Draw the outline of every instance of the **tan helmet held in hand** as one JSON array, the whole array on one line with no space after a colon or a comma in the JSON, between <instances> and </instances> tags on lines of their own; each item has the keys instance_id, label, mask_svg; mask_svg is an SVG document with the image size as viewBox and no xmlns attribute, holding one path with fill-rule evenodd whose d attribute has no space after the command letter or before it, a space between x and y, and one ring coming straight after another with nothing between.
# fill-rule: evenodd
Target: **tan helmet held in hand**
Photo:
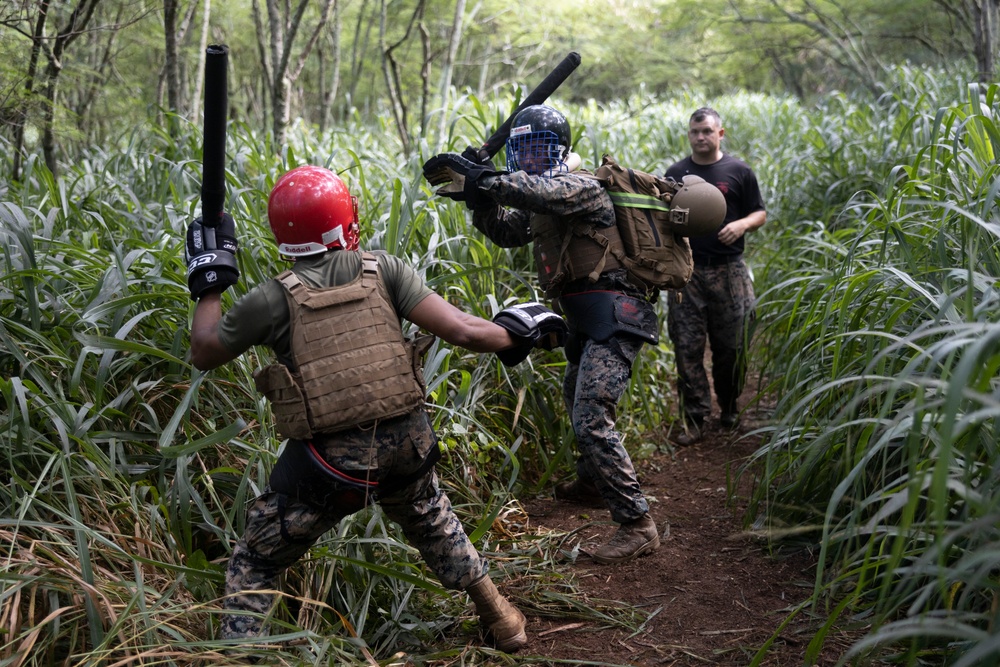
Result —
<instances>
[{"instance_id":1,"label":"tan helmet held in hand","mask_svg":"<svg viewBox=\"0 0 1000 667\"><path fill-rule=\"evenodd\" d=\"M696 236L715 233L720 229L725 218L727 208L724 196L718 188L698 176L685 175L670 203L672 231L683 236Z\"/></svg>"}]
</instances>

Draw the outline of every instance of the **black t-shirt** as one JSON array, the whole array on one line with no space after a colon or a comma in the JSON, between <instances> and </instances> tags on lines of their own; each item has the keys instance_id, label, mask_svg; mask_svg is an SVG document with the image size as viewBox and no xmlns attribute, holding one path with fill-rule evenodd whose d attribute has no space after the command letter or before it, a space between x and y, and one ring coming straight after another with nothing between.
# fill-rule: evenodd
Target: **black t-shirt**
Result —
<instances>
[{"instance_id":1,"label":"black t-shirt","mask_svg":"<svg viewBox=\"0 0 1000 667\"><path fill-rule=\"evenodd\" d=\"M721 159L711 165L701 165L694 162L689 156L675 163L668 168L665 175L679 181L686 175L696 175L715 185L724 194L727 205L727 212L720 230L728 223L765 208L755 174L747 164L725 153ZM727 256L737 256L743 253L745 245L745 235L731 245L722 244L714 233L689 238L693 257L696 263Z\"/></svg>"}]
</instances>

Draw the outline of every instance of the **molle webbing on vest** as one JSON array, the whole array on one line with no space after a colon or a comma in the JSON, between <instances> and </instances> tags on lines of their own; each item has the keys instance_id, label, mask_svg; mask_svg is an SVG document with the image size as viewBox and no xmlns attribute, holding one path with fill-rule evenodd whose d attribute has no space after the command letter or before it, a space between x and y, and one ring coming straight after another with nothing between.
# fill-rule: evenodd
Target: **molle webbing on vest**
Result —
<instances>
[{"instance_id":1,"label":"molle webbing on vest","mask_svg":"<svg viewBox=\"0 0 1000 667\"><path fill-rule=\"evenodd\" d=\"M291 318L291 353L298 371L294 378L302 391L310 434L332 432L386 418L403 415L423 405L424 395L422 384L416 376L412 345L403 339L397 315L378 275L377 259L366 252L363 256L362 274L353 281L341 286L319 289L307 287L294 273L287 271L277 277L286 290ZM293 436L283 430L282 418L275 409L279 429L286 437L302 437L300 425ZM287 388L271 387L272 393L284 389L287 396Z\"/></svg>"},{"instance_id":2,"label":"molle webbing on vest","mask_svg":"<svg viewBox=\"0 0 1000 667\"><path fill-rule=\"evenodd\" d=\"M531 220L535 259L539 274L540 285L548 298L557 297L565 284L584 278L594 283L602 273L623 267L619 257L624 257L624 249L617 227L598 228L588 223L581 224L570 221L561 225L552 216L534 215Z\"/></svg>"}]
</instances>

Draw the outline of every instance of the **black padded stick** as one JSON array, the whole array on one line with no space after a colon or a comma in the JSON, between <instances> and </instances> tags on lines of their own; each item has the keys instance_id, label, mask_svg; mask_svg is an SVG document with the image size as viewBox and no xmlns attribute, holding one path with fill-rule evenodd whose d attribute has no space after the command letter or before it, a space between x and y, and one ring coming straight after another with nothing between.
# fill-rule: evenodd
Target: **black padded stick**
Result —
<instances>
[{"instance_id":1,"label":"black padded stick","mask_svg":"<svg viewBox=\"0 0 1000 667\"><path fill-rule=\"evenodd\" d=\"M227 132L228 100L227 73L228 47L224 45L209 45L206 50L205 73L203 148L203 172L201 192L203 224L207 227L217 227L223 214L225 202L226 140Z\"/></svg>"},{"instance_id":2,"label":"black padded stick","mask_svg":"<svg viewBox=\"0 0 1000 667\"><path fill-rule=\"evenodd\" d=\"M581 56L576 52L570 52L523 101L497 130L480 148L469 147L463 155L479 162L493 157L503 147L509 136L512 123L517 114L526 107L543 103L581 63Z\"/></svg>"}]
</instances>

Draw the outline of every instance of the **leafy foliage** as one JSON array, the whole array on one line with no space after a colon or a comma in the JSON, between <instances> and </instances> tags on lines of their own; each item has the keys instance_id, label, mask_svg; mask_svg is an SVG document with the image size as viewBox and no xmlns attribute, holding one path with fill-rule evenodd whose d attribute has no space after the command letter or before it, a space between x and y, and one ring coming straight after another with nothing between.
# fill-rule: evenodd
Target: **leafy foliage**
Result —
<instances>
[{"instance_id":1,"label":"leafy foliage","mask_svg":"<svg viewBox=\"0 0 1000 667\"><path fill-rule=\"evenodd\" d=\"M465 3L452 66L445 63L455 28L456 3L443 0L416 1L338 3L323 30L307 45L307 30L301 30L297 41L287 45L292 71L289 123L350 126L358 115L386 124L391 131L424 132L448 100L469 95L484 97L530 89L570 51L579 51L584 62L562 94L576 104L609 103L649 94L662 98L697 89L715 97L738 89L792 94L803 100L858 89L881 94L885 70L912 65L941 68L950 78L992 80L997 50L995 31L975 29L997 23L997 5L991 0L740 0L606 0L594 3L524 0L515 6L506 0ZM47 47L77 9L72 2L10 3L0 13L0 130L23 156L45 150L68 162L92 145L114 146L123 135L121 127L148 123L170 127L167 113L150 118L151 107L196 118L200 109L202 44L227 43L232 53L230 110L233 118L257 128L274 127L272 42L266 18L268 4L234 0L222 10L187 1L176 2L180 90L168 96L163 15L151 5L129 0L99 1L87 29L68 33L73 39L64 52L54 56ZM393 88L413 127L399 127L383 118ZM324 3L304 3L300 26L318 26ZM59 94L50 100L45 93L58 71ZM41 51L34 69L28 55L36 45ZM51 145L45 142L46 129L54 129ZM24 145L15 139L24 122ZM44 26L44 35L31 38L37 26Z\"/></svg>"},{"instance_id":2,"label":"leafy foliage","mask_svg":"<svg viewBox=\"0 0 1000 667\"><path fill-rule=\"evenodd\" d=\"M869 626L844 662L894 657L900 664L990 664L1000 653L996 640L998 488L998 249L998 86L958 86L937 70L905 67L879 80L880 97L834 92L811 108L790 97L744 93L713 97L683 89L666 98L646 90L613 103L588 102L571 113L576 148L592 166L604 151L635 167L657 172L687 152L684 130L690 110L707 102L723 113L727 149L755 165L768 206L769 222L750 244L760 303L754 348L761 399L777 399L766 443L746 469L758 481L748 522L777 545L806 542L823 556L811 604L829 616L806 656L815 654L833 626ZM242 530L242 508L264 485L280 444L250 376L267 352L258 350L206 377L185 362L189 304L180 254L183 227L196 211L201 138L196 127L182 123L179 137L141 127L110 146L88 146L55 180L38 157L26 159L22 181L6 184L0 210L0 423L7 476L0 492L6 563L0 582L5 634L0 656L27 664L208 660L238 663L214 637L222 572L232 541ZM403 156L384 116L359 112L325 133L298 124L280 152L241 121L231 124L228 207L240 224L242 280L227 301L282 268L265 221L264 200L277 175L300 163L324 164L341 172L361 201L364 245L404 256L449 300L482 316L537 293L527 250L496 248L468 229L463 208L434 197L420 177L420 163L433 152L478 144L517 105L517 95L490 102L468 94L443 110L445 136L424 135L414 155ZM573 442L559 402L562 355L539 353L514 370L437 342L427 355L428 404L446 452L441 475L470 534L507 576L506 591L536 614L579 615L635 629L642 614L610 602L578 601L560 549L561 536L528 531L516 497L542 487L571 464ZM476 643L461 600L445 595L392 524L375 508L344 521L288 573L268 645L254 648L272 664L356 664L404 649L430 659L455 657L448 644ZM620 413L629 448L641 457L648 434L673 417L672 350L663 343L642 353Z\"/></svg>"},{"instance_id":3,"label":"leafy foliage","mask_svg":"<svg viewBox=\"0 0 1000 667\"><path fill-rule=\"evenodd\" d=\"M171 653L237 661L214 636L224 564L243 525L243 508L264 486L280 445L265 401L255 392L252 374L266 352L260 349L206 376L186 362L190 304L181 252L185 224L196 212L201 136L189 125L182 139L138 131L124 138L122 152L93 146L56 181L40 160L30 160L0 209L3 275L0 285L0 407L7 481L0 491L7 566L0 581L10 631L0 652L28 656L26 664L131 660ZM607 602L588 609L538 591L557 585L572 593L572 576L551 574L562 537L530 534L514 494L564 469L572 457L560 403L561 354L540 352L517 369L505 369L491 356L473 355L437 342L427 354L428 405L447 452L440 468L457 510L482 551L507 572L516 596L552 611L561 607L632 628L642 621L635 611ZM364 246L386 249L411 261L438 291L467 310L488 317L508 303L535 295L526 251L512 252L467 235L464 210L432 196L422 178L417 155L401 164L391 132L360 121L320 136L302 128L277 158L260 150L267 145L240 123L231 125L227 207L239 224L241 282L225 298L226 303L281 270L263 206L277 175L301 163L319 163L341 170L364 211ZM376 508L347 519L286 576L283 600L274 613L275 632L264 647L270 664L307 662L340 665L428 645L441 635L476 643L462 619L464 598L447 596L400 533ZM632 435L649 428L660 413L651 410L625 426ZM468 136L481 134L493 111L472 117Z\"/></svg>"},{"instance_id":4,"label":"leafy foliage","mask_svg":"<svg viewBox=\"0 0 1000 667\"><path fill-rule=\"evenodd\" d=\"M795 208L824 215L783 230L765 271L770 286L761 297L761 361L773 382L763 390L779 398L769 444L758 453L764 476L756 494L756 526L773 534L814 535L824 567L816 581L815 604L824 604L832 619L863 619L875 628L846 658L862 656L883 645L900 647L899 659L907 665L939 660L968 665L998 653L990 634L995 622L996 571L980 564L995 561L998 523L997 430L1000 358L997 278L1000 223L997 212L998 88L971 85L959 99L953 90L909 70L900 72L900 92L868 105L843 98L831 100L786 147L807 157L786 165L785 176L813 196L855 190L842 209L804 200ZM817 149L828 152L824 160L811 159Z\"/></svg>"}]
</instances>

